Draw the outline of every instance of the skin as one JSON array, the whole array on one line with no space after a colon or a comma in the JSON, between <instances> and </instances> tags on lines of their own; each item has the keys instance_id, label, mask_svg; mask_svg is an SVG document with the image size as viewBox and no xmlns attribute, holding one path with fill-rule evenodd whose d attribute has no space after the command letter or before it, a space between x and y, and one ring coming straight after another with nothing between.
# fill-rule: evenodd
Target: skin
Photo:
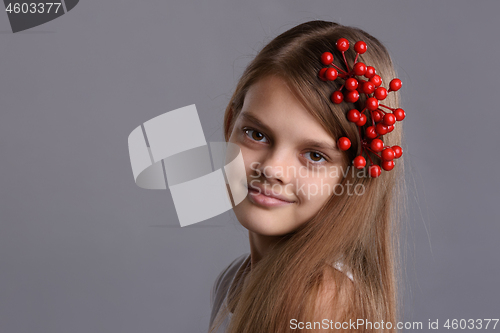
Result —
<instances>
[{"instance_id":1,"label":"skin","mask_svg":"<svg viewBox=\"0 0 500 333\"><path fill-rule=\"evenodd\" d=\"M284 206L266 207L252 201L249 193L246 198L233 209L239 221L249 232L252 268L263 257L273 244L285 235L292 232L312 218L333 194L334 186L339 183L342 175L342 153L336 146L335 140L306 109L280 77L268 76L253 84L246 94L243 107L233 126L229 141L239 146L243 155L248 185L257 184L264 188L264 192L284 195L292 203ZM317 148L306 141L317 141L328 144L329 148ZM250 114L266 126L251 121L243 114Z\"/></svg>"}]
</instances>

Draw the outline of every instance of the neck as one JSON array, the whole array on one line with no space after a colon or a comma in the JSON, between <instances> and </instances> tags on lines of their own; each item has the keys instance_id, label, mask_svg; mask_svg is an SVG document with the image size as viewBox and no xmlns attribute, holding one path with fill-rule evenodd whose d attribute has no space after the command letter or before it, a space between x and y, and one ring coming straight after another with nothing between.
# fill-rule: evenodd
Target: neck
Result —
<instances>
[{"instance_id":1,"label":"neck","mask_svg":"<svg viewBox=\"0 0 500 333\"><path fill-rule=\"evenodd\" d=\"M272 248L277 242L281 240L283 236L269 236L261 235L251 231L249 231L249 237L251 257L251 270L255 265L259 261L272 250Z\"/></svg>"},{"instance_id":2,"label":"neck","mask_svg":"<svg viewBox=\"0 0 500 333\"><path fill-rule=\"evenodd\" d=\"M251 231L249 231L250 253L250 268L249 272L245 273L244 276L238 278L238 280L243 279L242 290L246 289L249 281L249 277L256 263L262 259L267 254L272 251L272 247L279 241L281 240L283 236L267 236L261 235Z\"/></svg>"}]
</instances>

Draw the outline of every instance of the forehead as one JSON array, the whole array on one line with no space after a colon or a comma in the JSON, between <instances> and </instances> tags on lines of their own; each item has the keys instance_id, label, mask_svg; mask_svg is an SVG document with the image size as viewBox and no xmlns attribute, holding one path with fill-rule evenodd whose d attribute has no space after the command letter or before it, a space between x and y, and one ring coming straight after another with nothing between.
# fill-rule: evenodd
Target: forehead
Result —
<instances>
[{"instance_id":1,"label":"forehead","mask_svg":"<svg viewBox=\"0 0 500 333\"><path fill-rule=\"evenodd\" d=\"M309 141L313 140L326 142L331 146L335 146L335 141L325 129L318 119L311 114L295 95L283 79L273 76L269 76L258 81L250 87L246 94L244 102L239 118L242 121L252 122L262 127L262 130L270 131L269 135L278 135L299 141Z\"/></svg>"},{"instance_id":2,"label":"forehead","mask_svg":"<svg viewBox=\"0 0 500 333\"><path fill-rule=\"evenodd\" d=\"M282 78L275 76L267 76L262 78L255 83L251 85L245 96L243 110L245 110L245 106L251 104L252 106L269 107L278 106L282 107L285 106L293 108L300 108L307 112L293 92Z\"/></svg>"}]
</instances>

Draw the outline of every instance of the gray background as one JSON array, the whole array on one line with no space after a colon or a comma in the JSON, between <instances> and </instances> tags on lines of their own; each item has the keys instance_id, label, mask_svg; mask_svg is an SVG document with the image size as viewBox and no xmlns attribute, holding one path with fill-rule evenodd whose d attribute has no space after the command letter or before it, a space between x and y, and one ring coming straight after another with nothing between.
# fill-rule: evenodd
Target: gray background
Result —
<instances>
[{"instance_id":1,"label":"gray background","mask_svg":"<svg viewBox=\"0 0 500 333\"><path fill-rule=\"evenodd\" d=\"M405 307L407 320L422 321L427 326L427 320L500 318L499 220L498 129L500 114L498 109L499 47L498 41L500 1L198 1L108 1L86 0L62 17L25 32L12 34L6 14L0 14L0 182L0 332L122 332L205 332L210 314L209 294L216 276L234 258L249 251L246 230L240 227L232 211L191 227L180 228L169 191L141 190L133 181L126 138L136 126L164 112L195 103L208 141L221 141L223 111L245 66L262 46L278 34L302 22L315 19L331 20L360 27L379 38L390 50L404 85L402 90L406 129L410 207L408 213Z\"/></svg>"}]
</instances>

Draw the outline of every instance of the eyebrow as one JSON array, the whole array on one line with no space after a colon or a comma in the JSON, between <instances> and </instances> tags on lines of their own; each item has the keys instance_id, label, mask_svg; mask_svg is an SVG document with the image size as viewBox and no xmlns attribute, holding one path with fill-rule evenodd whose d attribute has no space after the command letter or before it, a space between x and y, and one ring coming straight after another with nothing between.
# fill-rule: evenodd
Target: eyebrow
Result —
<instances>
[{"instance_id":1,"label":"eyebrow","mask_svg":"<svg viewBox=\"0 0 500 333\"><path fill-rule=\"evenodd\" d=\"M268 132L272 132L272 130L266 125L258 119L258 118L251 114L246 112L241 112L240 115L241 116L249 121L254 123L261 127Z\"/></svg>"},{"instance_id":2,"label":"eyebrow","mask_svg":"<svg viewBox=\"0 0 500 333\"><path fill-rule=\"evenodd\" d=\"M303 141L305 145L316 148L321 149L325 149L335 151L337 151L336 145L331 145L330 143L322 141L317 141L310 139ZM246 112L241 112L240 115L241 116L251 122L256 124L261 127L266 131L268 132L272 132L272 130L266 125L256 117L250 113Z\"/></svg>"}]
</instances>

